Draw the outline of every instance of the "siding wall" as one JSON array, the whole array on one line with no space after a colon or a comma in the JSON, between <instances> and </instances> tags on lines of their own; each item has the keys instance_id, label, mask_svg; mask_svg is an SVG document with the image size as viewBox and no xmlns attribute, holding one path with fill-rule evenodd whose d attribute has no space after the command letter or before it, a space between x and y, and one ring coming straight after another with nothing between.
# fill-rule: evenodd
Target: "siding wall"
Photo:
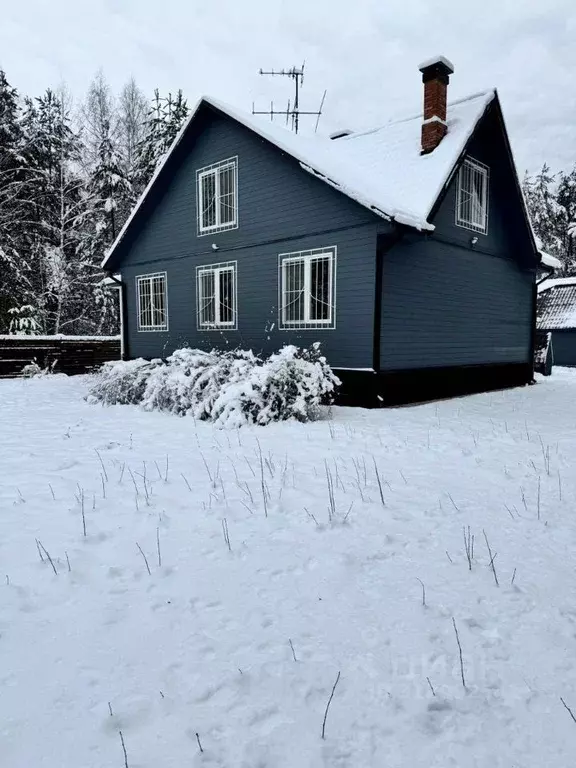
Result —
<instances>
[{"instance_id":1,"label":"siding wall","mask_svg":"<svg viewBox=\"0 0 576 768\"><path fill-rule=\"evenodd\" d=\"M381 346L381 369L400 370L434 367L530 362L534 273L530 271L531 248L501 133L494 115L489 115L480 126L468 154L490 166L489 222L486 236L455 225L457 177L453 178L433 220L437 230L430 236L407 235L384 256ZM474 248L469 242L474 235L479 238Z\"/></svg>"},{"instance_id":2,"label":"siding wall","mask_svg":"<svg viewBox=\"0 0 576 768\"><path fill-rule=\"evenodd\" d=\"M552 341L554 360L554 365L565 366L576 366L576 330L554 330L552 333Z\"/></svg>"},{"instance_id":3,"label":"siding wall","mask_svg":"<svg viewBox=\"0 0 576 768\"><path fill-rule=\"evenodd\" d=\"M189 135L174 161L178 168L168 183L159 181L154 198L143 212L144 222L123 245L121 271L127 287L128 344L130 357L165 356L183 344L203 348L240 346L268 353L288 343L307 345L319 340L332 366L371 368L373 359L374 289L377 232L387 228L383 221L300 169L297 163L231 120L206 109L198 122L196 135ZM278 330L278 254L329 246L337 246L336 330ZM238 155L239 228L198 238L196 218L196 169ZM195 266L237 260L238 284L238 331L197 331ZM141 332L137 330L135 276L158 271L167 271L169 332Z\"/></svg>"}]
</instances>

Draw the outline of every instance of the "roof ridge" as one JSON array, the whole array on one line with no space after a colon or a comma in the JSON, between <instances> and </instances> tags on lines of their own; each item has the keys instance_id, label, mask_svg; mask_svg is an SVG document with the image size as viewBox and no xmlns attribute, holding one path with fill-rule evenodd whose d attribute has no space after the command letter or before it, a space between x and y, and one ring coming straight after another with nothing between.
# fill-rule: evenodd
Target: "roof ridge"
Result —
<instances>
[{"instance_id":1,"label":"roof ridge","mask_svg":"<svg viewBox=\"0 0 576 768\"><path fill-rule=\"evenodd\" d=\"M370 148L374 155L371 161L366 157L366 142L351 143L347 138L334 141L313 136L299 136L277 125L258 120L244 110L208 96L200 98L161 161L102 262L102 268L106 267L164 169L201 109L206 105L243 126L296 160L304 170L315 175L379 217L422 231L434 231L434 225L428 221L432 207L444 187L459 156L496 93L493 88L452 102L452 106L469 102L473 106L462 109L461 119L453 121L452 129L437 151L426 156L426 162L422 163L413 118L396 122L406 126L407 139L403 142L391 143L389 153L383 153L376 147ZM372 173L371 169L378 157L382 171L379 175Z\"/></svg>"},{"instance_id":2,"label":"roof ridge","mask_svg":"<svg viewBox=\"0 0 576 768\"><path fill-rule=\"evenodd\" d=\"M423 119L423 110L417 114L392 119L387 122L371 128L361 131L355 132L348 136L342 137L339 141L345 142L361 136L369 135L388 128L391 126ZM494 96L496 92L496 88L489 88L449 102L447 104L447 108L454 107L482 97Z\"/></svg>"}]
</instances>

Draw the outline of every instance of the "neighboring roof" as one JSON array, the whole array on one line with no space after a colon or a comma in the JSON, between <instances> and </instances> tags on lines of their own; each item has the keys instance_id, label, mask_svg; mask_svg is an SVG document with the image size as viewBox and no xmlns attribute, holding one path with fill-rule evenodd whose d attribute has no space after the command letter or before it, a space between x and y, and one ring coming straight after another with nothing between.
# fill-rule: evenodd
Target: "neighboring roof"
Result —
<instances>
[{"instance_id":1,"label":"neighboring roof","mask_svg":"<svg viewBox=\"0 0 576 768\"><path fill-rule=\"evenodd\" d=\"M435 150L427 155L420 155L422 114L388 123L378 128L334 140L327 137L299 135L208 97L200 99L165 156L102 263L103 268L121 241L158 177L202 106L207 105L227 115L299 161L303 168L378 215L417 229L431 231L435 228L428 221L431 211L471 136L489 104L496 98L496 91L492 89L448 104L447 134Z\"/></svg>"},{"instance_id":2,"label":"neighboring roof","mask_svg":"<svg viewBox=\"0 0 576 768\"><path fill-rule=\"evenodd\" d=\"M542 281L538 285L538 293L546 291L551 288L562 286L576 285L576 277L572 277L554 278L548 278Z\"/></svg>"},{"instance_id":3,"label":"neighboring roof","mask_svg":"<svg viewBox=\"0 0 576 768\"><path fill-rule=\"evenodd\" d=\"M115 275L110 275L102 280L102 284L107 287L118 288L121 286L121 274L113 274Z\"/></svg>"},{"instance_id":4,"label":"neighboring roof","mask_svg":"<svg viewBox=\"0 0 576 768\"><path fill-rule=\"evenodd\" d=\"M537 250L541 257L541 264L545 267L552 269L559 269L563 266L561 261L544 250L542 241L532 228L532 232Z\"/></svg>"},{"instance_id":5,"label":"neighboring roof","mask_svg":"<svg viewBox=\"0 0 576 768\"><path fill-rule=\"evenodd\" d=\"M554 269L558 269L562 268L562 262L555 257L540 249L539 251L541 258L541 263L547 267Z\"/></svg>"},{"instance_id":6,"label":"neighboring roof","mask_svg":"<svg viewBox=\"0 0 576 768\"><path fill-rule=\"evenodd\" d=\"M547 330L576 329L576 277L571 278L560 278L543 281L539 286L539 292L537 318L537 324L540 329Z\"/></svg>"}]
</instances>

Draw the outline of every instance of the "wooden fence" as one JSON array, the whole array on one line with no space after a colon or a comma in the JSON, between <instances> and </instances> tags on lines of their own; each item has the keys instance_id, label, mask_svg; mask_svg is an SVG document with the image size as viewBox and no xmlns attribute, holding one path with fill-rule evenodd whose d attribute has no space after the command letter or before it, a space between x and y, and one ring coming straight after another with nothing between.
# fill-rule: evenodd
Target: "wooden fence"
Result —
<instances>
[{"instance_id":1,"label":"wooden fence","mask_svg":"<svg viewBox=\"0 0 576 768\"><path fill-rule=\"evenodd\" d=\"M22 374L22 369L27 365L35 362L42 369L49 369L56 373L64 373L70 375L88 373L107 361L120 359L121 353L120 337L48 336L26 336L0 335L0 378L17 377Z\"/></svg>"}]
</instances>

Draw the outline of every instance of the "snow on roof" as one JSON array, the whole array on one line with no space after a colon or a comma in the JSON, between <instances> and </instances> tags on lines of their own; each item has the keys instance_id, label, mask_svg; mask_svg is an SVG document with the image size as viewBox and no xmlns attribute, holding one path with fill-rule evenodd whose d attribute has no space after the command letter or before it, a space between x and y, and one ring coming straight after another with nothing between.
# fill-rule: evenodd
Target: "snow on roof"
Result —
<instances>
[{"instance_id":1,"label":"snow on roof","mask_svg":"<svg viewBox=\"0 0 576 768\"><path fill-rule=\"evenodd\" d=\"M227 115L298 160L303 168L378 215L420 230L432 231L435 227L427 221L432 208L480 119L497 93L492 89L449 104L447 121L448 133L432 153L420 155L422 114L388 123L378 128L338 139L334 141L324 136L302 136L208 97L200 99L160 164L102 263L103 268L121 241L164 166L203 104L207 104Z\"/></svg>"},{"instance_id":2,"label":"snow on roof","mask_svg":"<svg viewBox=\"0 0 576 768\"><path fill-rule=\"evenodd\" d=\"M562 262L555 257L542 250L538 250L541 256L541 262L546 266L555 269L560 269L562 266Z\"/></svg>"},{"instance_id":3,"label":"snow on roof","mask_svg":"<svg viewBox=\"0 0 576 768\"><path fill-rule=\"evenodd\" d=\"M576 329L576 278L562 278L547 280L539 285L539 292L537 318L538 328L545 330Z\"/></svg>"},{"instance_id":4,"label":"snow on roof","mask_svg":"<svg viewBox=\"0 0 576 768\"><path fill-rule=\"evenodd\" d=\"M121 274L113 274L115 275L110 275L103 280L102 284L108 287L120 287L119 285L121 281Z\"/></svg>"},{"instance_id":5,"label":"snow on roof","mask_svg":"<svg viewBox=\"0 0 576 768\"><path fill-rule=\"evenodd\" d=\"M576 277L572 277L554 278L549 278L542 281L538 284L538 292L540 293L559 286L567 286L576 285Z\"/></svg>"},{"instance_id":6,"label":"snow on roof","mask_svg":"<svg viewBox=\"0 0 576 768\"><path fill-rule=\"evenodd\" d=\"M530 222L533 236L536 247L541 257L541 262L543 265L553 269L560 269L562 266L562 262L558 259L545 251L543 247L543 243L539 236L534 231L531 221Z\"/></svg>"}]
</instances>

